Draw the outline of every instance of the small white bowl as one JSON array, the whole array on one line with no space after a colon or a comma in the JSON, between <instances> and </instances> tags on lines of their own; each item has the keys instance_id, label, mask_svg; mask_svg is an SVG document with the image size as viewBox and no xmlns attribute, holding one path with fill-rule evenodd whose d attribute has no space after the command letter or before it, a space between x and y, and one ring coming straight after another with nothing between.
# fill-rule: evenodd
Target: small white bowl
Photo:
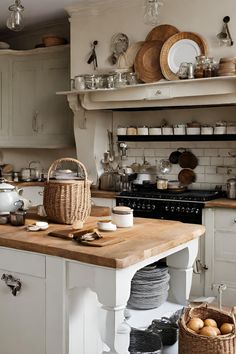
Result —
<instances>
[{"instance_id":1,"label":"small white bowl","mask_svg":"<svg viewBox=\"0 0 236 354\"><path fill-rule=\"evenodd\" d=\"M226 133L229 134L236 134L236 126L227 126Z\"/></svg>"},{"instance_id":2,"label":"small white bowl","mask_svg":"<svg viewBox=\"0 0 236 354\"><path fill-rule=\"evenodd\" d=\"M43 222L39 221L35 223L36 226L40 228L40 230L46 230L48 227L49 226L47 222Z\"/></svg>"},{"instance_id":3,"label":"small white bowl","mask_svg":"<svg viewBox=\"0 0 236 354\"><path fill-rule=\"evenodd\" d=\"M106 221L108 222L100 221L98 223L97 221L97 226L99 230L104 231L115 231L117 229L116 225L111 222L113 221Z\"/></svg>"}]
</instances>

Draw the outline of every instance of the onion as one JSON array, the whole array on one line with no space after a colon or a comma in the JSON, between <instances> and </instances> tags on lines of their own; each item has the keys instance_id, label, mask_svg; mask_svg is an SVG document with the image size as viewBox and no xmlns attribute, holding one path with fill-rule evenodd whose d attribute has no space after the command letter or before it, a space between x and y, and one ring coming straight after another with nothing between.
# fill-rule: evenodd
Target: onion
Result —
<instances>
[{"instance_id":1,"label":"onion","mask_svg":"<svg viewBox=\"0 0 236 354\"><path fill-rule=\"evenodd\" d=\"M216 321L213 319L207 318L209 319L205 319L204 322L204 326L214 327L218 327Z\"/></svg>"},{"instance_id":2,"label":"onion","mask_svg":"<svg viewBox=\"0 0 236 354\"><path fill-rule=\"evenodd\" d=\"M227 334L232 333L233 329L233 324L229 323L223 323L220 328L221 333L223 334Z\"/></svg>"},{"instance_id":3,"label":"onion","mask_svg":"<svg viewBox=\"0 0 236 354\"><path fill-rule=\"evenodd\" d=\"M195 332L197 332L198 334L198 332L202 327L203 329L204 323L201 319L196 317L197 318L194 318L190 319L190 320L187 325L187 327Z\"/></svg>"}]
</instances>

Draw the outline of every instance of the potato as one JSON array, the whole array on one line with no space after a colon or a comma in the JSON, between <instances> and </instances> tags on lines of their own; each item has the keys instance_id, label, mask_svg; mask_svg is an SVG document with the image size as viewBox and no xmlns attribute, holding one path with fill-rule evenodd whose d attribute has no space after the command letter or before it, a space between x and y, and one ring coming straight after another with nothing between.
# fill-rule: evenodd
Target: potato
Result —
<instances>
[{"instance_id":1,"label":"potato","mask_svg":"<svg viewBox=\"0 0 236 354\"><path fill-rule=\"evenodd\" d=\"M197 318L193 318L187 323L187 327L197 333L198 333L198 332L202 327L203 329L204 323L201 319L196 317Z\"/></svg>"},{"instance_id":2,"label":"potato","mask_svg":"<svg viewBox=\"0 0 236 354\"><path fill-rule=\"evenodd\" d=\"M206 326L202 328L199 332L200 335L206 336L213 337L217 336L216 327L214 327Z\"/></svg>"},{"instance_id":3,"label":"potato","mask_svg":"<svg viewBox=\"0 0 236 354\"><path fill-rule=\"evenodd\" d=\"M233 330L233 324L229 323L223 323L220 328L221 334L228 334L232 332Z\"/></svg>"},{"instance_id":4,"label":"potato","mask_svg":"<svg viewBox=\"0 0 236 354\"><path fill-rule=\"evenodd\" d=\"M214 327L218 327L216 321L213 319L208 318L204 320L204 326Z\"/></svg>"}]
</instances>

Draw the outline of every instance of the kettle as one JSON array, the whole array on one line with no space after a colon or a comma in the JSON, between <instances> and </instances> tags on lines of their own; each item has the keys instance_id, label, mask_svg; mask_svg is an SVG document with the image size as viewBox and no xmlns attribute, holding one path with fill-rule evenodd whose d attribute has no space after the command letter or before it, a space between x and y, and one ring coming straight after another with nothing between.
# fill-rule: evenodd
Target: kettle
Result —
<instances>
[{"instance_id":1,"label":"kettle","mask_svg":"<svg viewBox=\"0 0 236 354\"><path fill-rule=\"evenodd\" d=\"M232 199L236 199L236 178L232 178L228 180L227 181L226 187L227 191L227 198Z\"/></svg>"}]
</instances>

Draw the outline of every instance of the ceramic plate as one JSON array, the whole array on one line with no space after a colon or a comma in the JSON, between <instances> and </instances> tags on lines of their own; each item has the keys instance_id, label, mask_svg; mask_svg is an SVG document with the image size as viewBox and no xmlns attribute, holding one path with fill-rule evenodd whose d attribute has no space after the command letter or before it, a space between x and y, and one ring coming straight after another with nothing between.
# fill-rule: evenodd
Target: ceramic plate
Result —
<instances>
[{"instance_id":1,"label":"ceramic plate","mask_svg":"<svg viewBox=\"0 0 236 354\"><path fill-rule=\"evenodd\" d=\"M192 40L186 39L184 39L177 42L171 47L169 51L167 61L168 59L168 65L171 71L176 74L178 71L181 63L184 62L193 63L195 62L195 58L201 54L201 51L197 43Z\"/></svg>"},{"instance_id":2,"label":"ceramic plate","mask_svg":"<svg viewBox=\"0 0 236 354\"><path fill-rule=\"evenodd\" d=\"M179 69L180 64L184 62L188 62L195 63L196 56L201 55L207 55L207 45L203 38L196 33L188 32L181 32L174 35L167 40L164 44L161 50L160 59L160 64L162 72L164 76L167 80L177 80L178 78L177 73Z\"/></svg>"}]
</instances>

